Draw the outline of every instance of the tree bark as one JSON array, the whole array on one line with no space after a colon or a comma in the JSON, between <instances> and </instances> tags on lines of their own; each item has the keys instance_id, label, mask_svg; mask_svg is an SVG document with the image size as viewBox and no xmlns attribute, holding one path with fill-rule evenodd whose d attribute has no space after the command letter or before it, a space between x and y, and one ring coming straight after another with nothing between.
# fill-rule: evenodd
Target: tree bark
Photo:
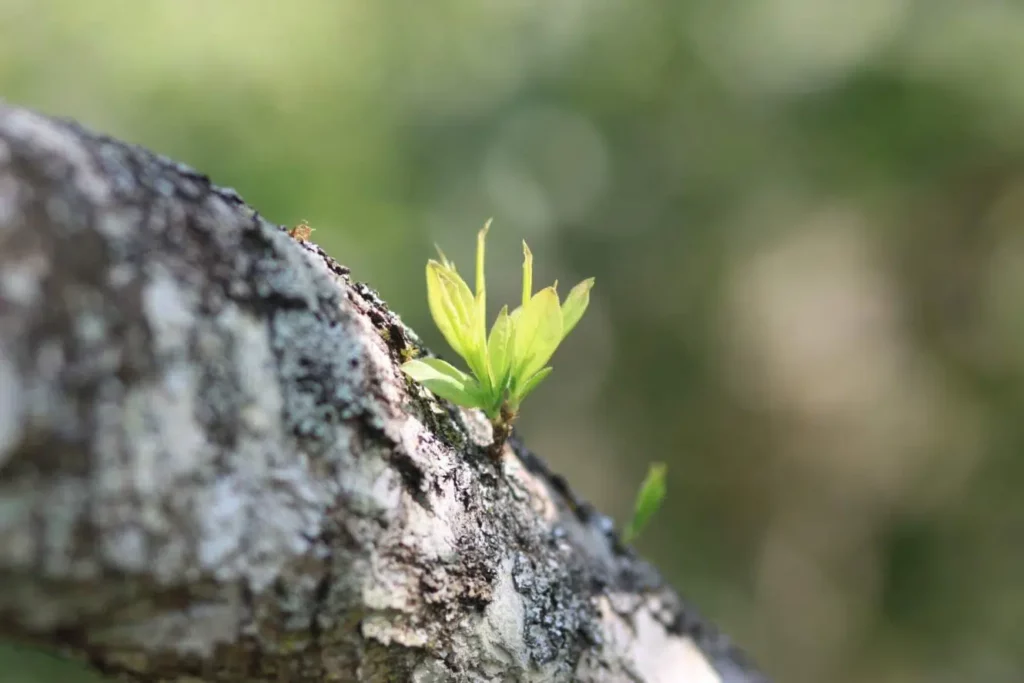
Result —
<instances>
[{"instance_id":1,"label":"tree bark","mask_svg":"<svg viewBox=\"0 0 1024 683\"><path fill-rule=\"evenodd\" d=\"M263 219L234 193L181 164L64 122L0 103L0 636L80 658L102 671L131 681L607 681L709 683L765 682L730 642L692 612L652 568L620 543L609 520L575 495L514 437L498 462L486 456L490 428L478 413L457 409L404 378L397 366L410 354L430 353L375 293L314 245Z\"/></svg>"}]
</instances>

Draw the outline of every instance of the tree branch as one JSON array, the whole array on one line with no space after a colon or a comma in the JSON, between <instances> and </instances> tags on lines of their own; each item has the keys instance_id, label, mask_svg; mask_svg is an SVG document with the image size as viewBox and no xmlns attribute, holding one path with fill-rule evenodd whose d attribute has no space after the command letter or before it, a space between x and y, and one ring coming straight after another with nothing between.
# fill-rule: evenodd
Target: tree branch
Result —
<instances>
[{"instance_id":1,"label":"tree branch","mask_svg":"<svg viewBox=\"0 0 1024 683\"><path fill-rule=\"evenodd\" d=\"M576 497L515 439L496 463L485 454L490 428L480 415L441 402L397 371L404 356L427 351L378 297L312 243L299 241L191 168L81 128L0 103L0 586L0 636L70 654L127 680L296 681L661 681L749 683L764 681L726 640L691 612L651 568L619 543L608 520Z\"/></svg>"}]
</instances>

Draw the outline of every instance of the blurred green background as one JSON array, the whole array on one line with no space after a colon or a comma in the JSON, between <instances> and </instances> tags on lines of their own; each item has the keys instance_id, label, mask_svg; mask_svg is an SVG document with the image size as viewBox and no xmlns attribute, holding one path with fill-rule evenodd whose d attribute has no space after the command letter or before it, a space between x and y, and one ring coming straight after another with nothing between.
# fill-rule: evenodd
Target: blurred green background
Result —
<instances>
[{"instance_id":1,"label":"blurred green background","mask_svg":"<svg viewBox=\"0 0 1024 683\"><path fill-rule=\"evenodd\" d=\"M590 311L555 359L555 373L528 402L520 427L528 443L598 506L623 521L650 460L670 463L669 501L639 544L683 593L746 647L779 683L995 683L1024 681L1024 420L1024 4L995 0L479 0L301 2L166 0L105 2L0 0L0 97L68 117L192 164L281 224L310 221L316 241L373 287L437 350L445 349L427 313L422 269L435 241L467 268L479 225L493 215L488 265L494 301L515 299L522 237L537 255L537 283L598 278Z\"/></svg>"}]
</instances>

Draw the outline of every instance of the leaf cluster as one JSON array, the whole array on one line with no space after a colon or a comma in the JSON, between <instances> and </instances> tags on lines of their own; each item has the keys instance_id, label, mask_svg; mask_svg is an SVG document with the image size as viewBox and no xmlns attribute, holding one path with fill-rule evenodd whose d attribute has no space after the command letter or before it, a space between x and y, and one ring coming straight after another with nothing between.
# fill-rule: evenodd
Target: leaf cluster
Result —
<instances>
[{"instance_id":1,"label":"leaf cluster","mask_svg":"<svg viewBox=\"0 0 1024 683\"><path fill-rule=\"evenodd\" d=\"M527 244L523 242L522 304L510 312L505 305L488 332L486 325L485 243L490 224L489 220L477 235L475 293L458 273L454 265L438 247L439 260L429 259L426 269L428 304L435 323L450 346L466 363L470 372L465 372L438 358L410 359L401 366L405 373L440 397L462 406L483 410L495 427L495 447L500 448L523 401L553 370L547 364L559 345L578 323L587 308L594 279L589 278L577 284L563 301L558 298L557 283L536 292L532 292L533 256ZM651 466L637 496L633 515L625 531L624 540L629 542L635 539L657 511L666 495L665 465L659 463Z\"/></svg>"},{"instance_id":2,"label":"leaf cluster","mask_svg":"<svg viewBox=\"0 0 1024 683\"><path fill-rule=\"evenodd\" d=\"M588 306L593 277L582 281L560 302L556 284L532 293L533 255L524 241L522 304L510 312L506 306L501 309L489 332L486 327L485 242L490 225L489 220L477 235L475 294L458 273L454 265L438 247L439 260L429 260L426 269L428 303L433 320L452 349L464 360L471 372L467 373L438 358L415 359L402 364L402 370L437 395L465 407L481 409L493 422L514 417L523 401L553 370L547 364L557 348L577 324Z\"/></svg>"}]
</instances>

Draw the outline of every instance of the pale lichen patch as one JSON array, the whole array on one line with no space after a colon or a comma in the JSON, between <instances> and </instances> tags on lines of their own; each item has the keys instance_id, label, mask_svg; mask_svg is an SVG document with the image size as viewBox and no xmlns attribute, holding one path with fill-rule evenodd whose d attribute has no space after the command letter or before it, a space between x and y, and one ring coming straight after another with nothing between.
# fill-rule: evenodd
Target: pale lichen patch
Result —
<instances>
[{"instance_id":1,"label":"pale lichen patch","mask_svg":"<svg viewBox=\"0 0 1024 683\"><path fill-rule=\"evenodd\" d=\"M38 305L42 292L42 282L49 272L48 262L42 255L36 254L24 257L9 263L5 262L0 270L0 298L12 304L27 307ZM2 209L2 198L0 198L0 212Z\"/></svg>"},{"instance_id":2,"label":"pale lichen patch","mask_svg":"<svg viewBox=\"0 0 1024 683\"><path fill-rule=\"evenodd\" d=\"M148 560L148 550L146 534L136 526L127 526L104 535L101 540L102 546L102 552L108 565L127 572L139 572L145 570Z\"/></svg>"},{"instance_id":3,"label":"pale lichen patch","mask_svg":"<svg viewBox=\"0 0 1024 683\"><path fill-rule=\"evenodd\" d=\"M162 267L154 265L150 268L149 279L143 290L143 309L154 337L154 349L158 354L181 353L185 351L190 333L195 325L195 306L194 295L186 293L177 280Z\"/></svg>"},{"instance_id":4,"label":"pale lichen patch","mask_svg":"<svg viewBox=\"0 0 1024 683\"><path fill-rule=\"evenodd\" d=\"M552 497L549 487L537 477L528 471L520 460L513 455L503 458L503 463L507 477L512 485L521 489L532 510L545 525L553 524L558 520L559 510ZM510 453L506 449L506 454Z\"/></svg>"},{"instance_id":5,"label":"pale lichen patch","mask_svg":"<svg viewBox=\"0 0 1024 683\"><path fill-rule=\"evenodd\" d=\"M35 505L34 497L29 493L12 491L10 486L0 489L0 545L4 550L2 558L2 566L9 570L30 568L38 553L39 540L32 525ZM0 467L4 464L0 460Z\"/></svg>"},{"instance_id":6,"label":"pale lichen patch","mask_svg":"<svg viewBox=\"0 0 1024 683\"><path fill-rule=\"evenodd\" d=\"M152 383L143 384L128 392L124 399L122 414L125 446L130 449L129 466L123 470L128 477L128 489L147 500L159 498L159 494L173 488L180 477L191 475L196 467L197 455L209 450L195 417L197 390L195 370L184 364L173 366ZM102 488L115 495L124 491L124 484L119 482ZM112 470L106 470L106 476L116 476Z\"/></svg>"},{"instance_id":7,"label":"pale lichen patch","mask_svg":"<svg viewBox=\"0 0 1024 683\"><path fill-rule=\"evenodd\" d=\"M223 580L237 575L237 567L228 565L228 561L236 556L241 552L248 520L247 510L250 492L233 477L223 477L203 494L197 503L200 514L198 518L201 524L197 548L197 559L201 567Z\"/></svg>"},{"instance_id":8,"label":"pale lichen patch","mask_svg":"<svg viewBox=\"0 0 1024 683\"><path fill-rule=\"evenodd\" d=\"M361 620L360 629L363 638L374 640L386 646L395 643L407 647L424 647L428 641L428 635L420 629L411 628L397 624L383 615L370 615Z\"/></svg>"},{"instance_id":9,"label":"pale lichen patch","mask_svg":"<svg viewBox=\"0 0 1024 683\"><path fill-rule=\"evenodd\" d=\"M14 220L19 209L18 202L18 186L12 177L4 175L0 177L0 229L5 229L9 231L15 224ZM3 151L8 147L0 140L0 156L3 156ZM0 164L4 164L5 160L0 157Z\"/></svg>"},{"instance_id":10,"label":"pale lichen patch","mask_svg":"<svg viewBox=\"0 0 1024 683\"><path fill-rule=\"evenodd\" d=\"M659 606L653 601L646 601L636 594L609 593L598 598L597 603L600 616L600 636L602 648L600 657L584 657L576 674L581 680L594 681L640 680L646 683L739 683L748 679L724 680L713 664L688 636L667 631L664 626L654 615ZM622 668L618 674L607 669L609 661Z\"/></svg>"},{"instance_id":11,"label":"pale lichen patch","mask_svg":"<svg viewBox=\"0 0 1024 683\"><path fill-rule=\"evenodd\" d=\"M657 621L649 609L642 609L633 616L635 635L631 649L632 657L637 669L646 683L675 683L681 679L691 683L725 683L713 665L689 637L677 634L671 634L666 631L663 624Z\"/></svg>"},{"instance_id":12,"label":"pale lichen patch","mask_svg":"<svg viewBox=\"0 0 1024 683\"><path fill-rule=\"evenodd\" d=\"M79 138L70 131L37 114L22 109L4 109L2 122L5 133L11 138L17 139L19 143L48 156L52 163L70 164L74 172L71 177L79 191L95 204L105 204L110 196L110 185L99 172Z\"/></svg>"},{"instance_id":13,"label":"pale lichen patch","mask_svg":"<svg viewBox=\"0 0 1024 683\"><path fill-rule=\"evenodd\" d=\"M99 213L96 223L97 231L109 240L117 241L125 239L137 232L143 217L142 211L134 207L120 207Z\"/></svg>"},{"instance_id":14,"label":"pale lichen patch","mask_svg":"<svg viewBox=\"0 0 1024 683\"><path fill-rule=\"evenodd\" d=\"M386 454L383 449L371 447L367 453L368 457L359 459L346 457L344 473L331 482L345 501L346 507L354 513L354 517L390 519L397 515L403 494L403 485L400 477L385 459ZM354 435L351 430L340 430L338 444L344 453L352 447Z\"/></svg>"},{"instance_id":15,"label":"pale lichen patch","mask_svg":"<svg viewBox=\"0 0 1024 683\"><path fill-rule=\"evenodd\" d=\"M24 428L22 419L21 380L20 376L4 348L0 345L0 469L20 440Z\"/></svg>"},{"instance_id":16,"label":"pale lichen patch","mask_svg":"<svg viewBox=\"0 0 1024 683\"><path fill-rule=\"evenodd\" d=\"M489 659L526 670L530 664L525 657L526 651L524 640L524 609L522 597L517 591L512 579L513 560L505 557L498 571L498 580L494 583L491 600L484 612L483 619L477 631L480 641L481 655Z\"/></svg>"},{"instance_id":17,"label":"pale lichen patch","mask_svg":"<svg viewBox=\"0 0 1024 683\"><path fill-rule=\"evenodd\" d=\"M413 613L419 602L418 579L410 569L397 562L383 558L375 552L370 558L368 570L365 574L360 595L362 604L371 610Z\"/></svg>"}]
</instances>

